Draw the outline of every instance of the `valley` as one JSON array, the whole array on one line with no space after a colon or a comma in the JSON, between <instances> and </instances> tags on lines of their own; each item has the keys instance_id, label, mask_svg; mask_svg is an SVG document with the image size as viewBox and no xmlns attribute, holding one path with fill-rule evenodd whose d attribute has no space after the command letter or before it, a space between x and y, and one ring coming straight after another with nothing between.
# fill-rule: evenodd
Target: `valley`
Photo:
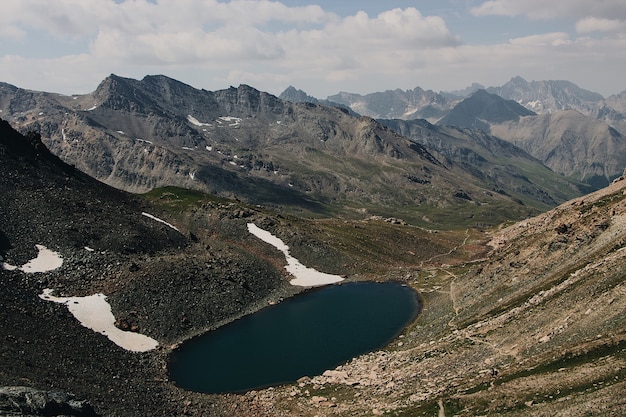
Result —
<instances>
[{"instance_id":1,"label":"valley","mask_svg":"<svg viewBox=\"0 0 626 417\"><path fill-rule=\"evenodd\" d=\"M91 94L71 97L0 86L0 154L2 203L0 207L0 386L0 412L9 415L67 414L88 416L185 415L197 416L502 415L620 415L626 413L626 328L624 274L626 267L626 181L623 164L593 173L608 184L557 174L529 152L489 132L432 124L425 120L374 119L326 105L288 102L244 85L214 92L195 89L163 76L149 76L139 81L111 75ZM205 394L182 389L170 379L168 366L172 353L190 339L298 295L304 297L321 278L341 283L394 282L418 291L422 311L390 344L295 382L241 393ZM95 331L81 324L74 313L89 296L105 299L116 326ZM157 342L144 349L127 349L112 340L117 331ZM531 115L520 115L518 120L499 121L513 131ZM611 153L619 155L620 138L616 135Z\"/></svg>"}]
</instances>

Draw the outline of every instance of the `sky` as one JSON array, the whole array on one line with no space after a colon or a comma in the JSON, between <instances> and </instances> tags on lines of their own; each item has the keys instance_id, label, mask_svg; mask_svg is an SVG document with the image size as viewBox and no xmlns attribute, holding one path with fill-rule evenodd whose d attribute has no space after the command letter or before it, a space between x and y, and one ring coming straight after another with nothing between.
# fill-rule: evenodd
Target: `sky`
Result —
<instances>
[{"instance_id":1,"label":"sky","mask_svg":"<svg viewBox=\"0 0 626 417\"><path fill-rule=\"evenodd\" d=\"M620 0L279 0L3 0L0 17L0 81L23 88L67 94L84 94L95 90L100 82L110 74L139 79L147 75L164 74L197 88L216 90L244 84L277 95L290 85L320 99L342 91L363 94L399 88L405 90L417 87L439 91L462 89L476 82L488 87L502 85L516 75L528 80L569 80L583 88L608 96L626 90L626 2Z\"/></svg>"}]
</instances>

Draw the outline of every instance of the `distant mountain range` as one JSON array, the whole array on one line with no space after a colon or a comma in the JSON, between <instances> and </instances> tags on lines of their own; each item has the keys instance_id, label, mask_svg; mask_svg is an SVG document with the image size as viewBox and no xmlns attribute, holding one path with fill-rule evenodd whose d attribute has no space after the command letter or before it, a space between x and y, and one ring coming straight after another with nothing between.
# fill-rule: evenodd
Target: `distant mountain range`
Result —
<instances>
[{"instance_id":1,"label":"distant mountain range","mask_svg":"<svg viewBox=\"0 0 626 417\"><path fill-rule=\"evenodd\" d=\"M534 112L540 114L564 110L577 110L583 114L603 121L623 134L626 133L626 91L605 98L600 94L583 89L571 82L562 80L534 81L529 82L518 76L501 86L497 87L488 87L475 83L463 90L437 93L431 90L424 90L418 87L412 90L390 90L363 95L345 92L329 96L327 100L337 104L347 106L357 113L375 118L408 120L422 118L434 123L438 121L461 101L480 89L508 100L512 100ZM288 96L287 91L278 97L292 101L318 100L302 92L297 96Z\"/></svg>"},{"instance_id":2,"label":"distant mountain range","mask_svg":"<svg viewBox=\"0 0 626 417\"><path fill-rule=\"evenodd\" d=\"M489 132L491 125L519 119L520 117L537 115L533 111L529 110L515 101L511 100L507 100L497 95L488 93L484 90L478 90L469 97L460 102L440 119L437 121L437 125L442 125L473 128Z\"/></svg>"},{"instance_id":3,"label":"distant mountain range","mask_svg":"<svg viewBox=\"0 0 626 417\"><path fill-rule=\"evenodd\" d=\"M354 217L377 215L401 217L416 223L442 225L446 223L495 224L507 218L522 218L588 191L584 184L562 178L524 151L508 148L482 132L434 126L427 123L420 127L424 139L405 137L369 117L356 117L346 109L310 103L293 103L244 85L214 92L196 89L164 76L150 76L137 80L112 75L104 80L92 94L70 96L25 90L6 84L0 84L0 114L21 132L36 130L53 153L103 182L129 191L140 192L164 185L175 185L289 210L305 210L316 215L339 214ZM480 168L471 164L473 153L481 160Z\"/></svg>"},{"instance_id":4,"label":"distant mountain range","mask_svg":"<svg viewBox=\"0 0 626 417\"><path fill-rule=\"evenodd\" d=\"M514 77L503 86L486 88L476 83L464 90L437 93L419 88L405 91L399 89L363 95L342 93L328 97L330 101L349 106L354 111L379 119L398 119L402 120L425 119L432 123L480 130L500 137L521 147L555 171L574 180L586 182L596 188L605 186L621 174L626 164L626 91L606 98L599 94L583 89L568 81L527 81L520 77ZM573 116L575 111L581 116Z\"/></svg>"}]
</instances>

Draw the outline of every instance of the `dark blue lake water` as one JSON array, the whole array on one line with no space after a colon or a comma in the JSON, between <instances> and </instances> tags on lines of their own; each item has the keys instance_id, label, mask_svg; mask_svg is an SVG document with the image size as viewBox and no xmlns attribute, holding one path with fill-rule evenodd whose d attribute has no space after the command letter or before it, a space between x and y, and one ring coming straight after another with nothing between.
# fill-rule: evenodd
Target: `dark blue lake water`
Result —
<instances>
[{"instance_id":1,"label":"dark blue lake water","mask_svg":"<svg viewBox=\"0 0 626 417\"><path fill-rule=\"evenodd\" d=\"M411 288L395 283L382 283L362 282L330 286L313 290L257 312L220 328L185 342L172 353L169 366L170 378L180 387L190 390L209 393L237 392L293 382L303 376L316 376L356 356L382 347L392 341L416 316L421 308L417 294Z\"/></svg>"}]
</instances>

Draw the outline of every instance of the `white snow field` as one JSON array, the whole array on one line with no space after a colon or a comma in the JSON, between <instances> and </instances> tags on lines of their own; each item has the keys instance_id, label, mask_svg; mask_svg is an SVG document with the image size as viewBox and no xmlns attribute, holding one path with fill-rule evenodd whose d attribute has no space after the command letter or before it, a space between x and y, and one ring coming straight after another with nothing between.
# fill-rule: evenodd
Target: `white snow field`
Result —
<instances>
[{"instance_id":1,"label":"white snow field","mask_svg":"<svg viewBox=\"0 0 626 417\"><path fill-rule=\"evenodd\" d=\"M56 297L51 295L53 291L52 289L45 289L39 297L44 300L65 304L69 310L80 323L83 326L106 336L115 344L129 351L138 352L143 352L155 349L158 345L157 341L147 336L141 334L118 329L115 325L115 318L112 313L110 305L106 300L106 296L100 293L84 297Z\"/></svg>"},{"instance_id":2,"label":"white snow field","mask_svg":"<svg viewBox=\"0 0 626 417\"><path fill-rule=\"evenodd\" d=\"M169 223L146 212L141 212L142 215L161 223L162 223L179 232L181 232L176 227Z\"/></svg>"},{"instance_id":3,"label":"white snow field","mask_svg":"<svg viewBox=\"0 0 626 417\"><path fill-rule=\"evenodd\" d=\"M295 258L289 254L289 247L280 239L274 236L269 232L260 228L253 223L248 223L247 226L250 233L284 253L288 265L284 266L286 270L296 278L290 280L290 285L308 287L322 286L339 282L345 280L341 276L320 272L312 268L308 268L302 264Z\"/></svg>"},{"instance_id":4,"label":"white snow field","mask_svg":"<svg viewBox=\"0 0 626 417\"><path fill-rule=\"evenodd\" d=\"M46 248L45 246L37 244L35 245L39 252L38 256L20 267L14 266L4 262L0 263L0 267L6 270L14 270L18 269L24 272L29 273L46 272L54 270L60 267L63 263L63 259L60 254Z\"/></svg>"}]
</instances>

